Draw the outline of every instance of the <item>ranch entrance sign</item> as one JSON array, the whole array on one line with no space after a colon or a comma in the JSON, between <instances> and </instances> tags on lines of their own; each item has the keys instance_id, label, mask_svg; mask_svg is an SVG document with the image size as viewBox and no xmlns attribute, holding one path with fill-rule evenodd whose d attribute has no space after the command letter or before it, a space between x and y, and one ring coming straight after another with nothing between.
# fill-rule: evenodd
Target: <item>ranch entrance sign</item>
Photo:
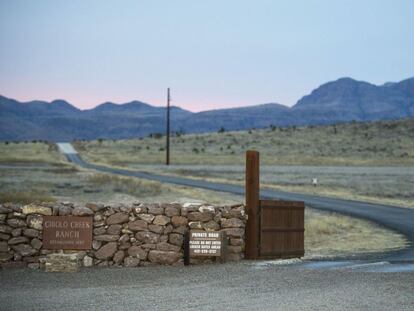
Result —
<instances>
[{"instance_id":1,"label":"ranch entrance sign","mask_svg":"<svg viewBox=\"0 0 414 311\"><path fill-rule=\"evenodd\" d=\"M44 216L43 223L43 249L59 249L82 250L91 249L92 245L92 217L59 216Z\"/></svg>"}]
</instances>

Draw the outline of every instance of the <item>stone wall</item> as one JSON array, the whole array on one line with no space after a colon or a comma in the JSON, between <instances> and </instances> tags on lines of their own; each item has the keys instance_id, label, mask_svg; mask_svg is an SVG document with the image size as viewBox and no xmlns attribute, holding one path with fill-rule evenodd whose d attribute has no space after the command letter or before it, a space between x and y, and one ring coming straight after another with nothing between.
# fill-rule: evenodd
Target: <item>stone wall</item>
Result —
<instances>
[{"instance_id":1,"label":"stone wall","mask_svg":"<svg viewBox=\"0 0 414 311\"><path fill-rule=\"evenodd\" d=\"M84 266L125 266L130 267L154 265L160 264L167 265L183 265L183 246L184 234L190 229L200 229L214 231L226 231L228 240L228 248L227 261L236 261L243 258L246 217L244 205L226 206L217 206L194 204L149 204L135 203L131 205L107 206L91 203L81 206L75 206L70 203L44 203L21 206L17 204L6 204L0 205L0 264L2 268L27 266L34 269L45 267L46 260L59 262L61 256L70 258ZM91 250L83 251L57 251L42 249L43 215L78 216L93 216L93 244ZM210 258L191 259L193 264L213 260Z\"/></svg>"}]
</instances>

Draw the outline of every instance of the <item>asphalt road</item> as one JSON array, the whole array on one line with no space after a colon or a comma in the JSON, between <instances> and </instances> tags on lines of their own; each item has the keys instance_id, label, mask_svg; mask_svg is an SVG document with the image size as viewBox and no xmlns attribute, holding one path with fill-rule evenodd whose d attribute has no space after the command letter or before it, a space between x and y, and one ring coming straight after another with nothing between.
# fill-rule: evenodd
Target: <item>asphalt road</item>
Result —
<instances>
[{"instance_id":1,"label":"asphalt road","mask_svg":"<svg viewBox=\"0 0 414 311\"><path fill-rule=\"evenodd\" d=\"M326 270L322 271L305 269L297 266L289 266L265 265L261 262L252 261L234 263L181 267L160 266L133 268L86 268L78 273L48 273L23 269L6 270L0 271L0 310L61 310L190 310L333 310L414 310L414 282L413 273L381 273L357 272L350 270Z\"/></svg>"},{"instance_id":2,"label":"asphalt road","mask_svg":"<svg viewBox=\"0 0 414 311\"><path fill-rule=\"evenodd\" d=\"M314 208L343 214L372 221L383 226L401 233L406 236L410 242L410 246L403 250L390 253L380 254L375 254L375 258L395 262L414 262L414 209L406 208L402 208L394 206L331 198L321 197L312 195L292 193L266 189L261 189L261 199L276 199L304 201L307 206ZM69 143L58 143L59 148L65 155L69 161L83 167L109 173L142 178L162 182L217 191L243 195L245 190L242 186L210 182L170 176L160 175L143 172L119 169L88 163L83 160Z\"/></svg>"}]
</instances>

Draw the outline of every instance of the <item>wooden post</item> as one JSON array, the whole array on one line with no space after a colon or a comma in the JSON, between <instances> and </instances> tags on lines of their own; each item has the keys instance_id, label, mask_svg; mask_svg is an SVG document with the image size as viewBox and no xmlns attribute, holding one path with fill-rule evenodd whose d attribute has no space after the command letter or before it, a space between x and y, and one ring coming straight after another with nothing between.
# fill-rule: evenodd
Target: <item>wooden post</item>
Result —
<instances>
[{"instance_id":1,"label":"wooden post","mask_svg":"<svg viewBox=\"0 0 414 311\"><path fill-rule=\"evenodd\" d=\"M190 236L189 238L190 233L187 231L184 235L184 244L183 242L184 250L184 265L186 266L190 265L190 253L189 242Z\"/></svg>"},{"instance_id":2,"label":"wooden post","mask_svg":"<svg viewBox=\"0 0 414 311\"><path fill-rule=\"evenodd\" d=\"M246 229L246 235L245 258L248 259L257 259L259 255L259 202L260 198L259 167L259 152L255 151L246 151L246 182L245 186L246 206L246 210L248 218Z\"/></svg>"},{"instance_id":3,"label":"wooden post","mask_svg":"<svg viewBox=\"0 0 414 311\"><path fill-rule=\"evenodd\" d=\"M167 91L167 117L166 136L166 165L169 165L170 163L170 99L171 101L170 93L170 88L168 88Z\"/></svg>"}]
</instances>

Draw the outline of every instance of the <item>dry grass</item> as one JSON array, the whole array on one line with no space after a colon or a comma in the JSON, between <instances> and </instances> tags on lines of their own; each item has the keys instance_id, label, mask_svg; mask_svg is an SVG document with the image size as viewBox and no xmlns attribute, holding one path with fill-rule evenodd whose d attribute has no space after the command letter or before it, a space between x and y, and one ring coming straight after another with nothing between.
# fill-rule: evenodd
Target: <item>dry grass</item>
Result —
<instances>
[{"instance_id":1,"label":"dry grass","mask_svg":"<svg viewBox=\"0 0 414 311\"><path fill-rule=\"evenodd\" d=\"M184 135L171 138L171 163L176 164L208 164L212 165L227 164L244 164L244 154L246 150L251 149L259 150L261 154L261 161L263 165L359 165L363 166L380 165L414 165L414 118L404 120L363 123L352 123L324 126L277 128L232 132ZM163 164L165 157L165 139L151 137L142 139L120 140L115 141L111 140L83 142L76 141L75 146L87 160L98 163L121 166L129 166L133 164Z\"/></svg>"},{"instance_id":2,"label":"dry grass","mask_svg":"<svg viewBox=\"0 0 414 311\"><path fill-rule=\"evenodd\" d=\"M306 258L311 258L335 256L345 256L351 253L355 255L376 252L396 250L401 249L408 246L408 242L402 235L378 226L370 222L332 213L326 213L307 208L305 214L305 250Z\"/></svg>"},{"instance_id":3,"label":"dry grass","mask_svg":"<svg viewBox=\"0 0 414 311\"><path fill-rule=\"evenodd\" d=\"M57 168L52 165L39 167L15 166L10 168L0 167L0 186L2 193L0 197L2 202L9 201L20 202L24 204L34 201L49 201L53 200L70 201L78 203L95 202L110 204L129 203L138 201L143 202L207 202L213 204L232 204L245 201L243 197L235 195L181 186L171 185L128 177L121 177L109 174L102 174L87 170L77 169L67 166ZM306 230L306 253L308 257L331 256L362 252L362 253L393 249L404 246L405 240L399 235L387 230L379 228L367 222L339 215L319 212L307 208L305 216ZM29 189L22 193L21 189Z\"/></svg>"},{"instance_id":4,"label":"dry grass","mask_svg":"<svg viewBox=\"0 0 414 311\"><path fill-rule=\"evenodd\" d=\"M53 202L57 200L44 190L43 191L39 190L36 191L20 191L0 192L0 203L12 202L17 203L24 204L28 204L34 202Z\"/></svg>"},{"instance_id":5,"label":"dry grass","mask_svg":"<svg viewBox=\"0 0 414 311\"><path fill-rule=\"evenodd\" d=\"M59 165L66 162L64 156L58 152L56 145L52 143L44 142L39 142L35 143L31 142L20 142L18 143L14 142L12 143L0 142L0 163L19 163L23 162L30 163L51 163Z\"/></svg>"},{"instance_id":6,"label":"dry grass","mask_svg":"<svg viewBox=\"0 0 414 311\"><path fill-rule=\"evenodd\" d=\"M87 182L92 184L96 186L105 191L111 191L115 193L123 193L137 197L150 196L155 196L161 194L161 184L157 182L136 179L136 178L121 177L116 175L110 174L104 174L101 173L97 174L93 174L87 178Z\"/></svg>"}]
</instances>

